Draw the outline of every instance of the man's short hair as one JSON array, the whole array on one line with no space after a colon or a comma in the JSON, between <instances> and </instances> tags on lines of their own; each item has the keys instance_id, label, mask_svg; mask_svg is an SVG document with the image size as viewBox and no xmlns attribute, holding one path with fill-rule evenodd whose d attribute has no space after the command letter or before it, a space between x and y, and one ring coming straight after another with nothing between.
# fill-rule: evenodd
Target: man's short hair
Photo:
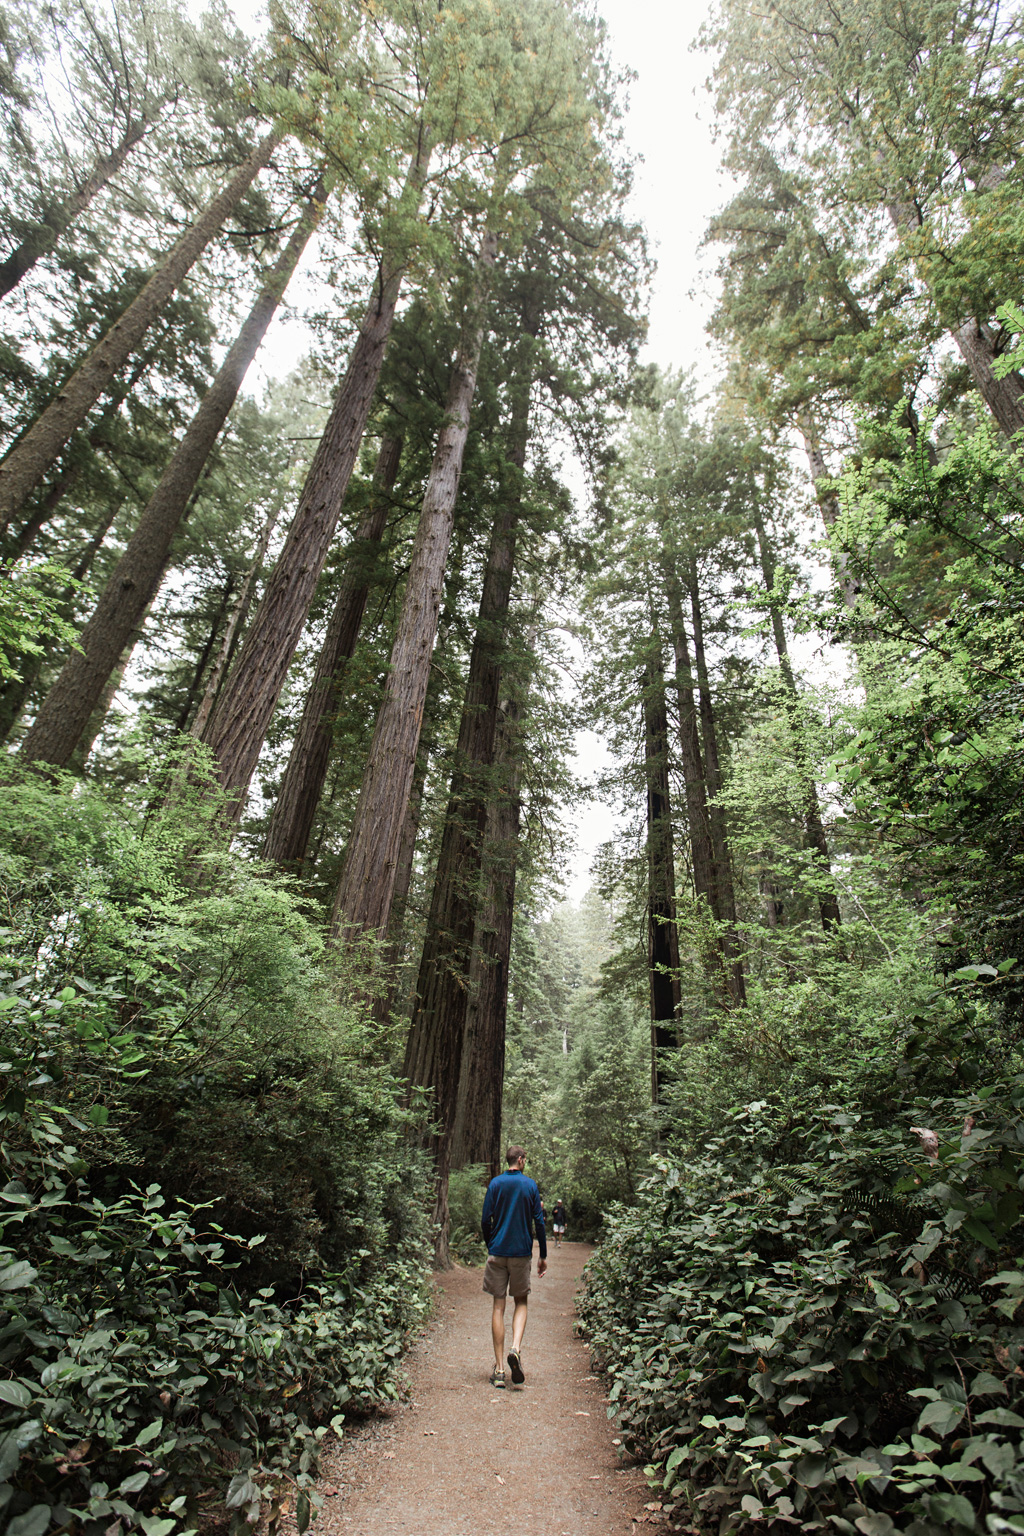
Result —
<instances>
[{"instance_id":1,"label":"man's short hair","mask_svg":"<svg viewBox=\"0 0 1024 1536\"><path fill-rule=\"evenodd\" d=\"M508 1147L506 1151L506 1160L507 1166L511 1167L525 1157L525 1151L522 1147L513 1145Z\"/></svg>"}]
</instances>

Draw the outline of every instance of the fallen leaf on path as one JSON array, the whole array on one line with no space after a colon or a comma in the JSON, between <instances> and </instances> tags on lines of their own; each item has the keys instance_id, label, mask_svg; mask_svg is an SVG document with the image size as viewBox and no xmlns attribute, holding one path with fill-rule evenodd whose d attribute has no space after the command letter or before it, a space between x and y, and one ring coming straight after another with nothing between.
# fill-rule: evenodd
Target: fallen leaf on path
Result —
<instances>
[{"instance_id":1,"label":"fallen leaf on path","mask_svg":"<svg viewBox=\"0 0 1024 1536\"><path fill-rule=\"evenodd\" d=\"M504 1486L505 1482L504 1478L497 1474L495 1474L498 1483Z\"/></svg>"},{"instance_id":2,"label":"fallen leaf on path","mask_svg":"<svg viewBox=\"0 0 1024 1536\"><path fill-rule=\"evenodd\" d=\"M396 1453L392 1451L386 1451L382 1453L383 1459L395 1459Z\"/></svg>"},{"instance_id":3,"label":"fallen leaf on path","mask_svg":"<svg viewBox=\"0 0 1024 1536\"><path fill-rule=\"evenodd\" d=\"M438 1431L430 1430L423 1431L424 1436L433 1436L437 1434Z\"/></svg>"},{"instance_id":4,"label":"fallen leaf on path","mask_svg":"<svg viewBox=\"0 0 1024 1536\"><path fill-rule=\"evenodd\" d=\"M328 1497L336 1496L339 1492L339 1488L328 1488L324 1490L324 1495Z\"/></svg>"},{"instance_id":5,"label":"fallen leaf on path","mask_svg":"<svg viewBox=\"0 0 1024 1536\"><path fill-rule=\"evenodd\" d=\"M574 1416L584 1416L588 1417L590 1416L589 1412L581 1411L576 1411Z\"/></svg>"},{"instance_id":6,"label":"fallen leaf on path","mask_svg":"<svg viewBox=\"0 0 1024 1536\"><path fill-rule=\"evenodd\" d=\"M590 1475L588 1480L600 1480L600 1474L593 1474L595 1475Z\"/></svg>"}]
</instances>

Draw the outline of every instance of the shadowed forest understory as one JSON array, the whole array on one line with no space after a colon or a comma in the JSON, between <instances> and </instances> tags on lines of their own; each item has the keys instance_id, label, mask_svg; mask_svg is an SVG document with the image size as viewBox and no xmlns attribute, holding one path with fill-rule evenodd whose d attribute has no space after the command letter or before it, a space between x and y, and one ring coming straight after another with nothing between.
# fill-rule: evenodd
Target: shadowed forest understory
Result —
<instances>
[{"instance_id":1,"label":"shadowed forest understory","mask_svg":"<svg viewBox=\"0 0 1024 1536\"><path fill-rule=\"evenodd\" d=\"M709 379L644 361L651 260L623 124L628 87L598 14L579 0L276 0L262 29L170 0L0 4L0 728L1 1058L0 1515L9 1536L181 1536L315 1522L320 1445L401 1392L401 1355L430 1312L430 1271L483 1257L478 1211L507 1141L523 1143L548 1208L564 1198L572 1237L596 1240L578 1313L628 1452L642 1458L666 1523L679 1531L907 1536L1024 1534L1024 563L1024 15L1003 0L791 0L768 9L719 0L700 32L729 198L707 223ZM614 827L570 902L579 815L599 805ZM270 326L302 340L269 383L244 382Z\"/></svg>"}]
</instances>

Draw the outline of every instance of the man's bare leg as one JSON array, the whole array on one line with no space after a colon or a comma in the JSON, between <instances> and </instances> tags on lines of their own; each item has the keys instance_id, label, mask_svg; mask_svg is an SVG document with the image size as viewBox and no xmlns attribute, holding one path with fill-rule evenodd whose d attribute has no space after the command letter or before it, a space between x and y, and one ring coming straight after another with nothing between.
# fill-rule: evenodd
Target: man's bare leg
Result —
<instances>
[{"instance_id":1,"label":"man's bare leg","mask_svg":"<svg viewBox=\"0 0 1024 1536\"><path fill-rule=\"evenodd\" d=\"M506 1299L502 1297L494 1297L492 1309L492 1338L496 1371L504 1373L505 1313Z\"/></svg>"},{"instance_id":2,"label":"man's bare leg","mask_svg":"<svg viewBox=\"0 0 1024 1536\"><path fill-rule=\"evenodd\" d=\"M528 1296L514 1297L513 1330L512 1350L517 1353L521 1347L527 1321L528 1309Z\"/></svg>"}]
</instances>

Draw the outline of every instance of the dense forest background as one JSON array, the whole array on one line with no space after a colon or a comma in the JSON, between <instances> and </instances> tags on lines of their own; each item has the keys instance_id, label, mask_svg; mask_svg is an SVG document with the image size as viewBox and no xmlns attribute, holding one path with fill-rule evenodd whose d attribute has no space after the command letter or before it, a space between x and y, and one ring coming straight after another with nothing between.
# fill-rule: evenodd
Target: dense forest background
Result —
<instances>
[{"instance_id":1,"label":"dense forest background","mask_svg":"<svg viewBox=\"0 0 1024 1536\"><path fill-rule=\"evenodd\" d=\"M717 383L643 362L650 253L632 209L624 91L600 18L577 0L319 0L274 6L256 38L228 13L146 1L26 4L0 10L0 450L0 643L3 1151L0 1509L11 1536L139 1530L150 1536L314 1518L320 1441L393 1393L402 1346L427 1311L429 1267L479 1256L475 1216L506 1139L525 1142L547 1203L566 1199L572 1236L600 1237L581 1312L627 1438L680 1529L903 1533L1024 1532L1022 991L1022 482L1024 451L1021 7L992 0L789 0L766 11L723 0L701 34L731 197L705 233L717 277L707 321ZM597 797L617 816L581 901L564 901L576 810ZM293 304L309 349L263 390L244 385L269 324ZM573 747L583 729L602 742L602 768L583 777Z\"/></svg>"}]
</instances>

